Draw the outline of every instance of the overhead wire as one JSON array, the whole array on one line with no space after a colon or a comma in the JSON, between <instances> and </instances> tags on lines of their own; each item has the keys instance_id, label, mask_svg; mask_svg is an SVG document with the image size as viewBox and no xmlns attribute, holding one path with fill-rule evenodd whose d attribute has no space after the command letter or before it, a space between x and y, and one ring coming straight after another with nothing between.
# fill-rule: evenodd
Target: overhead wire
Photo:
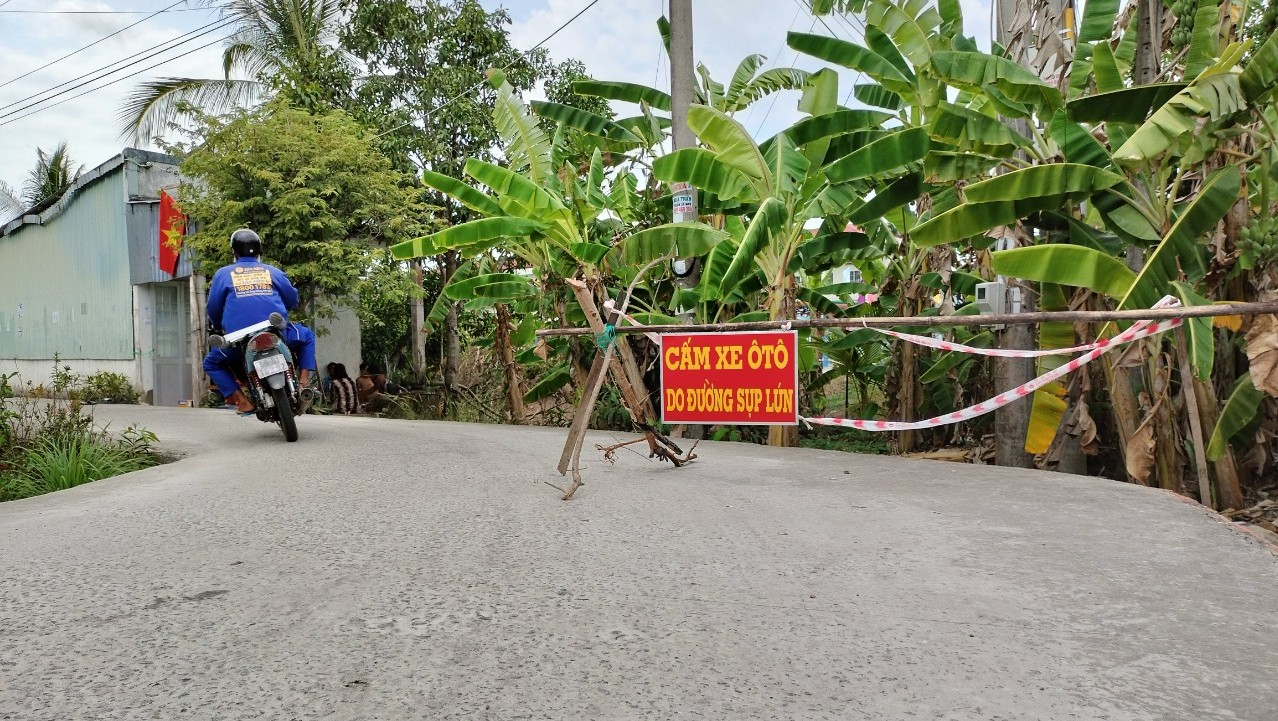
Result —
<instances>
[{"instance_id":1,"label":"overhead wire","mask_svg":"<svg viewBox=\"0 0 1278 721\"><path fill-rule=\"evenodd\" d=\"M111 81L89 89L65 99L36 109L30 112L11 119L0 122L0 127L16 122L36 114L112 85L141 74L172 61L187 54L193 53L224 42L234 36L228 35L191 50L181 56L166 59L137 71L128 75L122 76Z\"/></svg>"},{"instance_id":2,"label":"overhead wire","mask_svg":"<svg viewBox=\"0 0 1278 721\"><path fill-rule=\"evenodd\" d=\"M89 83L120 71L149 59L160 53L177 47L191 41L218 31L234 23L234 20L217 20L116 61L95 69L54 86L1 106L0 112L59 89L95 74L100 74L80 85L66 89L65 93ZM59 95L53 95L32 103L29 107L42 103ZM135 58L140 58L131 64L126 62ZM122 66L112 70L112 66ZM22 112L24 108L13 112ZM0 114L0 119L7 116Z\"/></svg>"},{"instance_id":3,"label":"overhead wire","mask_svg":"<svg viewBox=\"0 0 1278 721\"><path fill-rule=\"evenodd\" d=\"M0 10L0 13L13 14L59 15L137 15L157 12L150 10L43 10L13 9L11 10ZM167 9L158 12L180 12L215 11L214 7L207 8L189 8ZM12 0L7 0L0 4L1 8Z\"/></svg>"},{"instance_id":4,"label":"overhead wire","mask_svg":"<svg viewBox=\"0 0 1278 721\"><path fill-rule=\"evenodd\" d=\"M178 6L189 1L187 0L179 0L172 4L140 19L93 42L64 55L37 68L23 73L0 84L0 88L36 73L101 43Z\"/></svg>"},{"instance_id":5,"label":"overhead wire","mask_svg":"<svg viewBox=\"0 0 1278 721\"><path fill-rule=\"evenodd\" d=\"M547 43L575 21L600 2L602 0L593 0L585 6L546 37L531 48L520 53L520 57L526 57ZM480 81L458 94L448 99L441 105L430 110L422 116L422 120L429 119L439 112L482 87L487 81L486 79ZM374 136L374 138L379 138L412 125L414 121L408 121ZM512 62L500 69L503 71L508 70L513 64Z\"/></svg>"},{"instance_id":6,"label":"overhead wire","mask_svg":"<svg viewBox=\"0 0 1278 721\"><path fill-rule=\"evenodd\" d=\"M762 130L776 105L780 95L780 90L771 94L773 96L770 104L762 119L757 126L753 135L757 137ZM793 29L804 9L802 3L795 0L798 7L787 31L787 36ZM785 45L785 37L778 46L775 55L778 61L782 56L782 52ZM795 59L797 60L799 54L795 51Z\"/></svg>"}]
</instances>

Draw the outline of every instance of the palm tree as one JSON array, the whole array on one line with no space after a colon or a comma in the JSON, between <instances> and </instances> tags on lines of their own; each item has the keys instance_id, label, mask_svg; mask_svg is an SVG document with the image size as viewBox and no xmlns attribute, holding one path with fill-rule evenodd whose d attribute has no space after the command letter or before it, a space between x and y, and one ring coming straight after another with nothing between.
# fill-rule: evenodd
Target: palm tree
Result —
<instances>
[{"instance_id":1,"label":"palm tree","mask_svg":"<svg viewBox=\"0 0 1278 721\"><path fill-rule=\"evenodd\" d=\"M30 208L42 202L59 197L77 180L84 169L83 165L77 166L69 154L67 142L63 141L50 153L37 147L37 163L28 173L19 198L22 208Z\"/></svg>"},{"instance_id":2,"label":"palm tree","mask_svg":"<svg viewBox=\"0 0 1278 721\"><path fill-rule=\"evenodd\" d=\"M0 222L4 222L21 213L25 207L17 190L4 181L0 181Z\"/></svg>"},{"instance_id":3,"label":"palm tree","mask_svg":"<svg viewBox=\"0 0 1278 721\"><path fill-rule=\"evenodd\" d=\"M340 55L334 44L340 11L339 0L209 0L220 5L222 16L234 29L223 50L223 77L219 79L167 77L142 84L128 97L118 116L123 125L121 137L134 142L146 142L158 137L178 117L193 110L214 114L226 112L238 106L252 105L284 88L297 87L320 72L331 71Z\"/></svg>"}]
</instances>

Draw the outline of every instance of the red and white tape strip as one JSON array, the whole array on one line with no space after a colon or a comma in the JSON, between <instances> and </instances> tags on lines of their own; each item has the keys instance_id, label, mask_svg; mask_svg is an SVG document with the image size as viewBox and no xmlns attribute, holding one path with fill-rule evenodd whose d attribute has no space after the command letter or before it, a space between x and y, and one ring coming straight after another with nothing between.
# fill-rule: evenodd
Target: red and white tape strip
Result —
<instances>
[{"instance_id":1,"label":"red and white tape strip","mask_svg":"<svg viewBox=\"0 0 1278 721\"><path fill-rule=\"evenodd\" d=\"M904 340L911 343L936 349L991 357L1034 358L1057 355L1065 355L1091 351L1103 346L1100 342L1074 347L1055 349L1025 350L989 348L982 348L940 340L933 337L909 334L878 328L872 328L877 332ZM1141 331L1153 321L1143 320L1134 323L1132 328ZM844 330L860 330L855 327L849 327Z\"/></svg>"},{"instance_id":2,"label":"red and white tape strip","mask_svg":"<svg viewBox=\"0 0 1278 721\"><path fill-rule=\"evenodd\" d=\"M1183 324L1183 319L1175 318L1158 322L1144 321L1135 324L1112 339L1101 339L1091 346L1092 350L1051 371L1040 376L1027 383L974 406L951 413L920 421L880 421L834 418L804 418L802 422L809 424L856 428L869 431L897 431L926 429L968 420L987 414L1027 396L1114 349L1131 342L1166 332ZM1153 307L1164 308L1178 306L1178 301L1169 295ZM1053 350L1050 354L1060 354L1061 350Z\"/></svg>"}]
</instances>

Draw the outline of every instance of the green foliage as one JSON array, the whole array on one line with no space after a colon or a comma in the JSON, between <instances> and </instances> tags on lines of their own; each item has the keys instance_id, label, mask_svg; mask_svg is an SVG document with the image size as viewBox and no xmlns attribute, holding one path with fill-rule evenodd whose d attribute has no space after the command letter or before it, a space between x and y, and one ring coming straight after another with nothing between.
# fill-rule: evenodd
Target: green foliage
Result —
<instances>
[{"instance_id":1,"label":"green foliage","mask_svg":"<svg viewBox=\"0 0 1278 721\"><path fill-rule=\"evenodd\" d=\"M181 189L181 204L199 230L186 241L198 252L200 270L208 272L232 259L227 238L236 228L250 227L263 236L265 259L285 270L302 295L299 319L329 316L335 303L353 303L353 296L379 245L394 243L418 234L427 209L411 178L400 173L374 148L369 135L354 119L339 111L316 116L275 103L260 110L226 119L205 118L200 147L183 161L182 172L188 180Z\"/></svg>"},{"instance_id":2,"label":"green foliage","mask_svg":"<svg viewBox=\"0 0 1278 721\"><path fill-rule=\"evenodd\" d=\"M339 0L221 0L216 4L233 31L224 44L222 67L210 78L166 77L143 83L128 97L118 116L123 128L121 135L143 143L159 137L185 118L228 113L277 94L289 103L318 113L341 105L351 91L354 73L345 57L334 47L335 34L342 16Z\"/></svg>"},{"instance_id":3,"label":"green foliage","mask_svg":"<svg viewBox=\"0 0 1278 721\"><path fill-rule=\"evenodd\" d=\"M120 442L95 434L85 434L69 438L43 437L27 450L20 471L0 488L0 500L15 500L72 488L90 482L143 469L156 464L151 448L156 439L152 433L131 428Z\"/></svg>"},{"instance_id":4,"label":"green foliage","mask_svg":"<svg viewBox=\"0 0 1278 721\"><path fill-rule=\"evenodd\" d=\"M69 154L67 142L63 141L51 151L46 151L42 148L36 148L37 160L35 166L29 171L23 183L21 195L19 199L24 208L29 209L43 202L56 200L78 179L85 167L81 164L77 166Z\"/></svg>"},{"instance_id":5,"label":"green foliage","mask_svg":"<svg viewBox=\"0 0 1278 721\"><path fill-rule=\"evenodd\" d=\"M78 397L85 392L77 385L83 380L55 358L48 386L22 382L16 373L0 376L0 501L14 500L62 489L154 465L158 460L154 448L158 438L151 432L131 426L116 438L95 429L92 415L85 410ZM91 375L90 389L119 386L123 377L108 372Z\"/></svg>"},{"instance_id":6,"label":"green foliage","mask_svg":"<svg viewBox=\"0 0 1278 721\"><path fill-rule=\"evenodd\" d=\"M94 403L136 404L140 397L139 391L133 387L128 378L122 374L106 371L99 371L83 378L76 392L83 402Z\"/></svg>"}]
</instances>

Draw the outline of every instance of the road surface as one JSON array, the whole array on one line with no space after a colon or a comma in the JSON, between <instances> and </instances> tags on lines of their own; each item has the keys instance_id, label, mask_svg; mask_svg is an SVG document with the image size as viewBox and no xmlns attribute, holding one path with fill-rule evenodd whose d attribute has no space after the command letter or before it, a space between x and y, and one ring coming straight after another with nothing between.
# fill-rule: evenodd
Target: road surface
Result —
<instances>
[{"instance_id":1,"label":"road surface","mask_svg":"<svg viewBox=\"0 0 1278 721\"><path fill-rule=\"evenodd\" d=\"M223 411L101 407L97 417L119 429L134 419L155 430L179 462L39 498L0 505L0 719L903 719L1269 719L1278 702L1278 558L1270 548L1167 493L1096 479L956 464L715 443L701 444L699 462L678 470L623 451L612 467L588 450L587 485L567 504L548 486L566 433L562 430L307 416L295 445L264 424Z\"/></svg>"}]
</instances>

